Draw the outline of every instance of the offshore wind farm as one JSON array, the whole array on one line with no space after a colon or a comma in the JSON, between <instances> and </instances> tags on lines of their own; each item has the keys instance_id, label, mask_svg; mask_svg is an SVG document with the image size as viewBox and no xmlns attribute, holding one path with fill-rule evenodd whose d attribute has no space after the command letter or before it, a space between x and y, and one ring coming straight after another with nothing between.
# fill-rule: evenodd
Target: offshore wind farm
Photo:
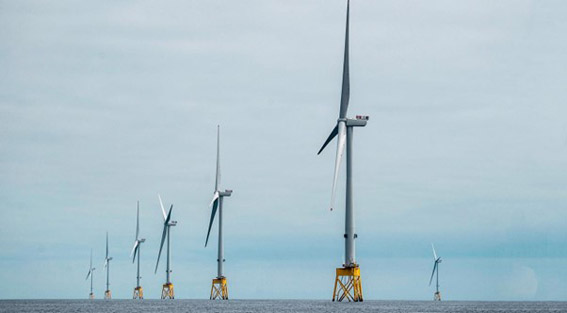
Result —
<instances>
[{"instance_id":1,"label":"offshore wind farm","mask_svg":"<svg viewBox=\"0 0 567 313\"><path fill-rule=\"evenodd\" d=\"M81 3L66 1L48 4L33 0L1 3L0 27L0 174L0 312L78 311L153 312L165 309L175 312L340 312L352 310L394 312L559 312L567 310L567 212L566 208L567 146L565 74L567 45L564 40L566 4L550 1L358 1L354 0L159 2Z\"/></svg>"}]
</instances>

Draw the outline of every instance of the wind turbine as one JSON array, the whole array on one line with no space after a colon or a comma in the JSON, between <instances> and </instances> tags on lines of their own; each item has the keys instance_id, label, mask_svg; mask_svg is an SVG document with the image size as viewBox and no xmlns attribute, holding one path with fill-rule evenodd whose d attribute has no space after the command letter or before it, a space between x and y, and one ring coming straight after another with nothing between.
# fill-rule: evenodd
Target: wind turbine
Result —
<instances>
[{"instance_id":1,"label":"wind turbine","mask_svg":"<svg viewBox=\"0 0 567 313\"><path fill-rule=\"evenodd\" d=\"M337 136L337 147L331 198L331 211L335 204L335 200L337 181L343 153L346 145L346 175L345 232L344 236L345 240L345 260L342 268L336 268L336 278L332 301L336 300L341 301L345 299L357 302L363 300L359 266L356 262L355 253L355 239L356 239L352 190L352 159L353 131L354 127L365 127L369 117L357 115L355 119L348 118L347 115L350 93L349 60L349 1L347 0L345 43L341 99L340 104L339 117L335 126L319 151L319 155L329 143Z\"/></svg>"},{"instance_id":2,"label":"wind turbine","mask_svg":"<svg viewBox=\"0 0 567 313\"><path fill-rule=\"evenodd\" d=\"M223 270L223 264L225 261L224 256L223 233L223 201L224 197L231 197L232 190L219 191L220 179L220 126L217 126L217 146L216 165L215 188L212 201L209 206L212 208L210 220L205 245L206 248L208 241L211 229L217 210L218 209L219 220L218 233L218 246L217 269L217 277L213 278L210 297L211 300L219 299L228 300L228 294L227 279L224 275Z\"/></svg>"},{"instance_id":3,"label":"wind turbine","mask_svg":"<svg viewBox=\"0 0 567 313\"><path fill-rule=\"evenodd\" d=\"M144 238L139 239L139 200L137 203L137 214L136 231L136 235L134 245L131 254L131 258L133 255L133 264L137 258L138 262L137 263L137 283L133 293L133 299L143 299L143 289L140 284L140 278L141 280L140 271L140 254L141 244L145 242Z\"/></svg>"},{"instance_id":4,"label":"wind turbine","mask_svg":"<svg viewBox=\"0 0 567 313\"><path fill-rule=\"evenodd\" d=\"M176 226L177 222L171 220L171 216L173 205L172 203L167 214L164 208L160 195L158 194L161 209L163 214L164 222L163 230L162 234L160 247L157 260L155 270L155 274L157 271L161 254L165 239L167 238L167 251L166 274L166 283L162 285L162 290L161 299L174 299L174 287L170 280L170 272L171 274L170 265L170 227Z\"/></svg>"},{"instance_id":5,"label":"wind turbine","mask_svg":"<svg viewBox=\"0 0 567 313\"><path fill-rule=\"evenodd\" d=\"M93 286L93 280L94 272L95 268L93 267L92 260L92 250L91 248L90 260L90 264L88 273L85 280L87 280L90 276L90 290L89 299L94 299Z\"/></svg>"},{"instance_id":6,"label":"wind turbine","mask_svg":"<svg viewBox=\"0 0 567 313\"><path fill-rule=\"evenodd\" d=\"M109 251L108 236L108 232L106 232L106 252L104 268L106 269L106 284L105 299L111 299L112 295L109 286L110 285L109 280L109 268L110 262L113 258L109 256Z\"/></svg>"},{"instance_id":7,"label":"wind turbine","mask_svg":"<svg viewBox=\"0 0 567 313\"><path fill-rule=\"evenodd\" d=\"M429 284L429 286L431 285L434 275L437 274L436 277L436 291L434 294L434 300L437 301L441 301L441 295L439 291L439 265L442 261L440 257L437 256L435 249L433 244L432 243L432 247L434 259L434 265Z\"/></svg>"}]
</instances>

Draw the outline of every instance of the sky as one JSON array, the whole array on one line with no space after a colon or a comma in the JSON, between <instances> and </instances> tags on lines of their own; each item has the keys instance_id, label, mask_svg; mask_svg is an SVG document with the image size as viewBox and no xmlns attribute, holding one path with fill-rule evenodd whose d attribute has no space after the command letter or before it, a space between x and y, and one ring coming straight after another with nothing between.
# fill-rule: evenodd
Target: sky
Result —
<instances>
[{"instance_id":1,"label":"sky","mask_svg":"<svg viewBox=\"0 0 567 313\"><path fill-rule=\"evenodd\" d=\"M344 0L142 1L0 1L0 282L0 298L87 298L89 255L93 248L95 297L102 298L105 231L110 233L111 289L115 298L131 298L137 270L129 257L135 234L136 200L141 202L142 280L146 298L158 298L165 278L164 262L154 275L162 224L157 193L161 194L166 206L173 204L172 277L177 298L208 298L216 267L216 223L207 249L204 245L214 187L216 125L221 125L221 187L235 191L224 203L225 269L232 299L331 299L335 270L343 261L344 207L329 211L336 142L319 156L315 155L336 122L339 108L346 4ZM567 2L546 0L460 1L352 0L351 7L350 64L351 90L349 115L370 115L368 126L354 130L354 199L357 233L357 253L365 299L430 300L435 287L427 286L433 265L431 242L441 257L440 286L444 300L567 300L567 50ZM344 202L344 174L339 185L338 204Z\"/></svg>"}]
</instances>

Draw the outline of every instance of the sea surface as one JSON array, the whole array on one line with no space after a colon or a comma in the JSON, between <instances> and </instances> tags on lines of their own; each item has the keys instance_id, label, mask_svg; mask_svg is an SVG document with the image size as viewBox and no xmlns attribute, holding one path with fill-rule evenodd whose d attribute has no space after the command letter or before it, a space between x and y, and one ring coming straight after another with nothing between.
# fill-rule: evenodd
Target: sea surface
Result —
<instances>
[{"instance_id":1,"label":"sea surface","mask_svg":"<svg viewBox=\"0 0 567 313\"><path fill-rule=\"evenodd\" d=\"M567 302L462 302L448 301L437 303L430 301L367 301L360 303L335 303L324 300L239 300L220 301L198 300L88 300L0 300L0 312L90 312L104 312L127 313L152 312L168 313L183 312L220 312L224 313L267 312L368 312L400 313L405 312L411 313L432 312L479 312L487 313L496 312L500 313L509 312L525 313L540 312L567 312Z\"/></svg>"}]
</instances>

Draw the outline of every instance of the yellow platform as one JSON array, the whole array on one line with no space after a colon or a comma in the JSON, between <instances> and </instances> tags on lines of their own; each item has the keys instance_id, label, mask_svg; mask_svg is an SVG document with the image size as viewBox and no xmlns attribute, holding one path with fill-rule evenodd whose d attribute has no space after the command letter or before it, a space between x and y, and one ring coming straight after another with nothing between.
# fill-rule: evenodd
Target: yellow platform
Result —
<instances>
[{"instance_id":1,"label":"yellow platform","mask_svg":"<svg viewBox=\"0 0 567 313\"><path fill-rule=\"evenodd\" d=\"M172 283L165 283L167 284L163 284L162 290L161 299L173 299L175 298L174 293L174 287Z\"/></svg>"},{"instance_id":2,"label":"yellow platform","mask_svg":"<svg viewBox=\"0 0 567 313\"><path fill-rule=\"evenodd\" d=\"M363 297L360 274L360 268L357 266L353 267L345 267L336 269L336 277L332 300L332 301L336 301L341 302L346 299L348 301L359 302L363 302Z\"/></svg>"},{"instance_id":3,"label":"yellow platform","mask_svg":"<svg viewBox=\"0 0 567 313\"><path fill-rule=\"evenodd\" d=\"M228 300L228 294L227 279L224 277L220 278L215 278L212 280L212 284L210 298L212 300L220 299L221 300Z\"/></svg>"},{"instance_id":4,"label":"yellow platform","mask_svg":"<svg viewBox=\"0 0 567 313\"><path fill-rule=\"evenodd\" d=\"M143 299L143 288L140 286L139 286L135 288L133 294L133 299Z\"/></svg>"}]
</instances>

